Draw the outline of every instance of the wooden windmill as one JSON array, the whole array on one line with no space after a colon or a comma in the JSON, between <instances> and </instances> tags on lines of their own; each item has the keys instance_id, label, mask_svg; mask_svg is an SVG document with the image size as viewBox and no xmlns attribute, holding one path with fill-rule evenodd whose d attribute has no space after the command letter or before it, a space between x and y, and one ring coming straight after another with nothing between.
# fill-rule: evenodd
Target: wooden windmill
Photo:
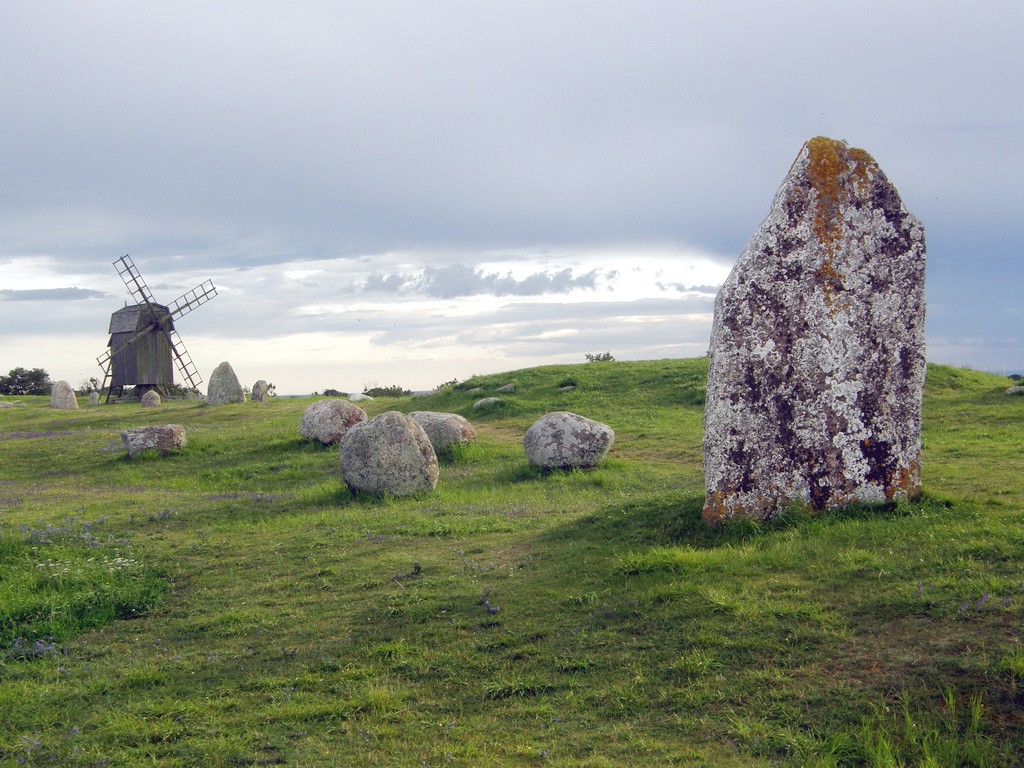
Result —
<instances>
[{"instance_id":1,"label":"wooden windmill","mask_svg":"<svg viewBox=\"0 0 1024 768\"><path fill-rule=\"evenodd\" d=\"M110 379L107 402L115 388L121 396L125 386L135 386L138 394L151 389L166 392L173 379L172 359L188 388L197 389L203 381L174 328L174 321L215 297L217 293L212 281L208 280L167 305L157 304L130 257L126 255L113 263L135 303L113 313L110 320L108 349L96 361L104 371L103 388Z\"/></svg>"}]
</instances>

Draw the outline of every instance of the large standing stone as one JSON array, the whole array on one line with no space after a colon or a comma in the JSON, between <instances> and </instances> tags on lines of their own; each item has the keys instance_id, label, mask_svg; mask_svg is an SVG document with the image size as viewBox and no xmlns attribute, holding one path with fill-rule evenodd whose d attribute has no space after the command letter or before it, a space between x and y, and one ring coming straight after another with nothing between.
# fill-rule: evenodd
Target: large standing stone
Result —
<instances>
[{"instance_id":1,"label":"large standing stone","mask_svg":"<svg viewBox=\"0 0 1024 768\"><path fill-rule=\"evenodd\" d=\"M344 481L352 492L362 492L379 495L388 494L402 496L434 489L439 472L435 453L423 428L408 416L396 411L389 411L354 426L346 433L339 445L339 464Z\"/></svg>"},{"instance_id":2,"label":"large standing stone","mask_svg":"<svg viewBox=\"0 0 1024 768\"><path fill-rule=\"evenodd\" d=\"M162 403L162 400L159 394L156 390L149 390L144 393L140 400L140 406L143 408L151 408L160 407Z\"/></svg>"},{"instance_id":3,"label":"large standing stone","mask_svg":"<svg viewBox=\"0 0 1024 768\"><path fill-rule=\"evenodd\" d=\"M523 442L527 457L533 464L546 469L592 468L601 463L614 441L614 433L610 426L569 412L554 412L541 417L526 432Z\"/></svg>"},{"instance_id":4,"label":"large standing stone","mask_svg":"<svg viewBox=\"0 0 1024 768\"><path fill-rule=\"evenodd\" d=\"M211 376L208 388L207 404L212 405L220 405L234 403L245 403L244 391L234 371L229 362L222 362L216 367Z\"/></svg>"},{"instance_id":5,"label":"large standing stone","mask_svg":"<svg viewBox=\"0 0 1024 768\"><path fill-rule=\"evenodd\" d=\"M303 438L309 440L317 440L326 445L339 442L348 430L357 423L366 422L367 416L363 410L347 401L336 399L319 401L306 408L300 421L300 433Z\"/></svg>"},{"instance_id":6,"label":"large standing stone","mask_svg":"<svg viewBox=\"0 0 1024 768\"><path fill-rule=\"evenodd\" d=\"M442 453L451 450L455 445L474 443L477 439L477 432L470 422L459 414L427 411L414 411L408 415L424 429L436 453Z\"/></svg>"},{"instance_id":7,"label":"large standing stone","mask_svg":"<svg viewBox=\"0 0 1024 768\"><path fill-rule=\"evenodd\" d=\"M924 229L903 205L898 193L868 153L827 138L814 138L805 144L775 197L769 213L750 240L716 298L707 392L703 462L706 485L705 519L712 524L734 518L768 519L793 502L817 511L858 502L875 502L912 496L920 490L921 401L925 370Z\"/></svg>"},{"instance_id":8,"label":"large standing stone","mask_svg":"<svg viewBox=\"0 0 1024 768\"><path fill-rule=\"evenodd\" d=\"M51 389L50 402L51 409L72 410L78 410L79 407L75 393L70 384L64 380L54 383Z\"/></svg>"},{"instance_id":9,"label":"large standing stone","mask_svg":"<svg viewBox=\"0 0 1024 768\"><path fill-rule=\"evenodd\" d=\"M268 401L269 393L269 386L267 381L263 380L258 380L253 386L251 394L251 402L256 403L265 403Z\"/></svg>"},{"instance_id":10,"label":"large standing stone","mask_svg":"<svg viewBox=\"0 0 1024 768\"><path fill-rule=\"evenodd\" d=\"M178 425L164 425L133 428L122 431L121 435L129 458L133 458L140 453L147 450L155 450L163 454L179 449L187 444L184 428Z\"/></svg>"}]
</instances>

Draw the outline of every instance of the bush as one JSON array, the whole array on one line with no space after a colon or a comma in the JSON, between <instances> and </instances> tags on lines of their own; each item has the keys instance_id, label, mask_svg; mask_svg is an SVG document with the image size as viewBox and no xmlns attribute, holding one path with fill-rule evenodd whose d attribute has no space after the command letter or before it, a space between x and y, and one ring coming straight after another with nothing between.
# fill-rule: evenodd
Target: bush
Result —
<instances>
[{"instance_id":1,"label":"bush","mask_svg":"<svg viewBox=\"0 0 1024 768\"><path fill-rule=\"evenodd\" d=\"M592 354L588 353L584 355L588 363L601 362L613 362L616 360L609 351L604 353Z\"/></svg>"},{"instance_id":2,"label":"bush","mask_svg":"<svg viewBox=\"0 0 1024 768\"><path fill-rule=\"evenodd\" d=\"M6 376L0 376L0 395L49 395L53 385L47 372L41 368L35 368L30 371L21 367L12 369Z\"/></svg>"},{"instance_id":3,"label":"bush","mask_svg":"<svg viewBox=\"0 0 1024 768\"><path fill-rule=\"evenodd\" d=\"M411 390L404 389L397 385L385 387L375 386L365 390L363 394L373 397L395 397L408 396L412 394Z\"/></svg>"}]
</instances>

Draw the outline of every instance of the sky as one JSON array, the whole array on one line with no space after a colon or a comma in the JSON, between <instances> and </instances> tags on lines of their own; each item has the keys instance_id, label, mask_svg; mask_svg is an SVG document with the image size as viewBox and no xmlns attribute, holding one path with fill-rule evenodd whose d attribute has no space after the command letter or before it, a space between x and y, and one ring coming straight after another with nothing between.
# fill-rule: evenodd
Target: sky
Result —
<instances>
[{"instance_id":1,"label":"sky","mask_svg":"<svg viewBox=\"0 0 1024 768\"><path fill-rule=\"evenodd\" d=\"M1024 210L1024 3L1014 2L764 2L530 1L300 2L4 2L0 4L0 370L41 367L74 385L100 373L110 315L130 299L112 263L128 253L158 301L167 303L210 278L219 296L178 321L177 330L204 380L221 361L229 361L245 386L266 378L282 395L396 385L423 390L456 379L552 363L583 363L587 354L610 352L618 360L696 357L707 353L715 294L763 217L803 142L817 135L841 139L872 154L927 232L928 360L1002 373L1023 372Z\"/></svg>"}]
</instances>

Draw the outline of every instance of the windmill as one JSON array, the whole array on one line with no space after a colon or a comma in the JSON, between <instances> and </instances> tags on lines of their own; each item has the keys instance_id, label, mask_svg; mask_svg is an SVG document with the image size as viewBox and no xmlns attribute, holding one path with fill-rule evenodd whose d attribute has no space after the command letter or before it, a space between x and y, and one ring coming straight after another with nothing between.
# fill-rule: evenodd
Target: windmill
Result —
<instances>
[{"instance_id":1,"label":"windmill","mask_svg":"<svg viewBox=\"0 0 1024 768\"><path fill-rule=\"evenodd\" d=\"M128 305L112 314L109 329L110 337L107 350L96 361L104 372L103 389L111 379L106 402L115 388L122 395L125 386L133 385L139 394L148 389L166 390L166 386L173 383L172 359L188 388L196 389L203 381L174 328L174 321L215 297L218 293L210 279L166 305L157 304L129 255L125 255L113 263L136 305Z\"/></svg>"}]
</instances>

